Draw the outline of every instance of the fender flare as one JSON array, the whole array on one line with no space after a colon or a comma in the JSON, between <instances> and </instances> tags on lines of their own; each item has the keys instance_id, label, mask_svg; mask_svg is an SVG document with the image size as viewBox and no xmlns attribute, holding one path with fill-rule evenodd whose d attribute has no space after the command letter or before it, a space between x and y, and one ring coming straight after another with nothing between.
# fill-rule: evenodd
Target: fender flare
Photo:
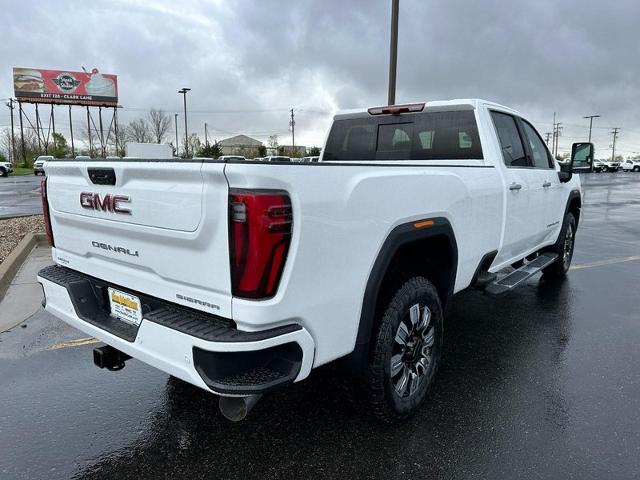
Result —
<instances>
[{"instance_id":1,"label":"fender flare","mask_svg":"<svg viewBox=\"0 0 640 480\"><path fill-rule=\"evenodd\" d=\"M564 219L569 211L570 206L574 199L578 199L580 203L580 210L582 207L582 203L581 194L579 190L578 189L574 189L570 191L566 202L564 216L562 217L564 221ZM579 218L576 218L576 229L579 223Z\"/></svg>"},{"instance_id":2,"label":"fender flare","mask_svg":"<svg viewBox=\"0 0 640 480\"><path fill-rule=\"evenodd\" d=\"M453 229L449 221L445 217L428 218L434 223L426 228L415 227L418 222L414 221L398 225L391 231L383 243L369 275L363 298L355 349L361 351L361 347L369 344L375 319L375 311L376 303L383 280L394 256L401 247L414 242L436 237L445 237L451 246L453 255L453 265L449 280L449 290L446 296L446 300L452 296L457 272L458 258L458 249Z\"/></svg>"}]
</instances>

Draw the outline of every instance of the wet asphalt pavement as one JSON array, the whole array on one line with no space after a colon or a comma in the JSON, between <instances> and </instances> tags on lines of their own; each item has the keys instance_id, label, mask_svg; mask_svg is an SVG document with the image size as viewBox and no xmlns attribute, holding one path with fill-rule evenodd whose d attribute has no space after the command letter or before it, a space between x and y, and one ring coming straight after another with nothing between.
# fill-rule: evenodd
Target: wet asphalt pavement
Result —
<instances>
[{"instance_id":1,"label":"wet asphalt pavement","mask_svg":"<svg viewBox=\"0 0 640 480\"><path fill-rule=\"evenodd\" d=\"M40 196L40 183L43 178L42 176L28 175L21 176L9 175L10 177L0 178L0 219L13 216L38 214L42 213L42 206Z\"/></svg>"},{"instance_id":2,"label":"wet asphalt pavement","mask_svg":"<svg viewBox=\"0 0 640 480\"><path fill-rule=\"evenodd\" d=\"M500 301L474 291L458 294L445 326L445 354L433 393L419 414L404 424L390 426L377 423L346 401L330 368L322 368L305 381L261 399L246 421L235 425L223 419L217 410L217 398L134 360L121 372L100 371L91 364L92 345L75 346L63 343L85 337L41 311L20 326L0 335L0 475L1 479L44 478L136 479L149 478L399 478L532 478L627 479L640 477L640 310L638 298L640 283L640 174L613 173L584 176L586 195L571 275L562 283L543 282L538 275Z\"/></svg>"}]
</instances>

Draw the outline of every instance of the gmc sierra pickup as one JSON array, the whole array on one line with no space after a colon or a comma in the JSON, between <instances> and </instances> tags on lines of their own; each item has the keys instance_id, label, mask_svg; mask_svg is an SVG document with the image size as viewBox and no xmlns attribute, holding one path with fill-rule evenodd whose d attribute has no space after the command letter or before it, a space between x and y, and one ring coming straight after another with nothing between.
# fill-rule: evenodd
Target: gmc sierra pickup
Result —
<instances>
[{"instance_id":1,"label":"gmc sierra pickup","mask_svg":"<svg viewBox=\"0 0 640 480\"><path fill-rule=\"evenodd\" d=\"M455 100L373 108L336 114L319 162L293 163L191 159L49 160L45 165L47 177L42 184L43 207L55 265L39 271L47 311L106 344L93 350L96 365L117 371L131 356L220 396L220 408L228 418L241 419L263 393L307 378L313 368L342 358L354 378L357 396L375 416L388 421L406 418L421 405L433 383L442 352L444 313L454 294L471 286L499 297L539 271L549 277L564 277L569 269L581 208L581 186L575 171L592 169L593 147L590 143L574 144L571 162L560 168L534 127L511 108L480 100Z\"/></svg>"}]
</instances>

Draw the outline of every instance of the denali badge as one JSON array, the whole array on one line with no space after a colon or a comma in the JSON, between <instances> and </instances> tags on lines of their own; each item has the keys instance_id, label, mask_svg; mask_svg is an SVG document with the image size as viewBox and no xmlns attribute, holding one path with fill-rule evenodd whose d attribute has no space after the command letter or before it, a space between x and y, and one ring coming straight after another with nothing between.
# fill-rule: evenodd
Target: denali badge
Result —
<instances>
[{"instance_id":1,"label":"denali badge","mask_svg":"<svg viewBox=\"0 0 640 480\"><path fill-rule=\"evenodd\" d=\"M99 193L83 192L80 195L80 203L83 208L114 213L131 214L131 209L121 206L122 203L130 203L130 196L126 195L117 195L105 194L102 198Z\"/></svg>"},{"instance_id":2,"label":"denali badge","mask_svg":"<svg viewBox=\"0 0 640 480\"><path fill-rule=\"evenodd\" d=\"M137 250L133 251L129 249L123 247L115 246L96 241L92 241L92 246L96 248L100 248L102 249L124 254L131 256L139 257L139 253Z\"/></svg>"}]
</instances>

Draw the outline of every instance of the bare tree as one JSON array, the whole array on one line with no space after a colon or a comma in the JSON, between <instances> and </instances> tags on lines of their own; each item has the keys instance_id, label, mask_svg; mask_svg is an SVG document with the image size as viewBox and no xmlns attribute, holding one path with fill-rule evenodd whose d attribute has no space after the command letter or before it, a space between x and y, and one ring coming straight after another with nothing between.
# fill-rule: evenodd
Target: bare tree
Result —
<instances>
[{"instance_id":1,"label":"bare tree","mask_svg":"<svg viewBox=\"0 0 640 480\"><path fill-rule=\"evenodd\" d=\"M268 146L271 151L270 155L278 155L278 147L279 147L277 134L273 134L275 135L270 135L267 142Z\"/></svg>"},{"instance_id":2,"label":"bare tree","mask_svg":"<svg viewBox=\"0 0 640 480\"><path fill-rule=\"evenodd\" d=\"M83 155L98 156L101 152L101 148L99 136L97 131L93 127L89 130L85 125L81 131L81 136L82 140L85 145L85 148L79 148L76 153L79 155Z\"/></svg>"},{"instance_id":3,"label":"bare tree","mask_svg":"<svg viewBox=\"0 0 640 480\"><path fill-rule=\"evenodd\" d=\"M151 143L153 139L149 126L143 117L139 119L134 120L129 123L127 127L126 136L127 140L131 142L142 143Z\"/></svg>"},{"instance_id":4,"label":"bare tree","mask_svg":"<svg viewBox=\"0 0 640 480\"><path fill-rule=\"evenodd\" d=\"M189 134L188 143L188 152L191 157L197 156L197 152L200 150L202 143L196 133ZM183 157L184 159L185 145L185 139L183 139L182 144Z\"/></svg>"},{"instance_id":5,"label":"bare tree","mask_svg":"<svg viewBox=\"0 0 640 480\"><path fill-rule=\"evenodd\" d=\"M41 154L36 133L31 129L28 128L24 130L24 153L22 147L22 143L19 132L15 133L16 157L11 161L16 165L20 165L27 166L31 165L36 156ZM0 150L10 154L11 150L11 132L10 128L4 128L0 134ZM26 163L23 162L23 158L26 158ZM6 158L11 158L9 154Z\"/></svg>"},{"instance_id":6,"label":"bare tree","mask_svg":"<svg viewBox=\"0 0 640 480\"><path fill-rule=\"evenodd\" d=\"M157 110L152 108L148 114L147 120L150 132L155 142L159 144L164 142L169 133L171 126L171 118L162 110Z\"/></svg>"},{"instance_id":7,"label":"bare tree","mask_svg":"<svg viewBox=\"0 0 640 480\"><path fill-rule=\"evenodd\" d=\"M117 129L114 128L109 138L109 142L107 146L108 152L113 155L124 157L126 153L125 147L127 139L127 126L118 122ZM117 132L117 143L116 140L116 130ZM117 151L116 148L116 142L117 144Z\"/></svg>"}]
</instances>

